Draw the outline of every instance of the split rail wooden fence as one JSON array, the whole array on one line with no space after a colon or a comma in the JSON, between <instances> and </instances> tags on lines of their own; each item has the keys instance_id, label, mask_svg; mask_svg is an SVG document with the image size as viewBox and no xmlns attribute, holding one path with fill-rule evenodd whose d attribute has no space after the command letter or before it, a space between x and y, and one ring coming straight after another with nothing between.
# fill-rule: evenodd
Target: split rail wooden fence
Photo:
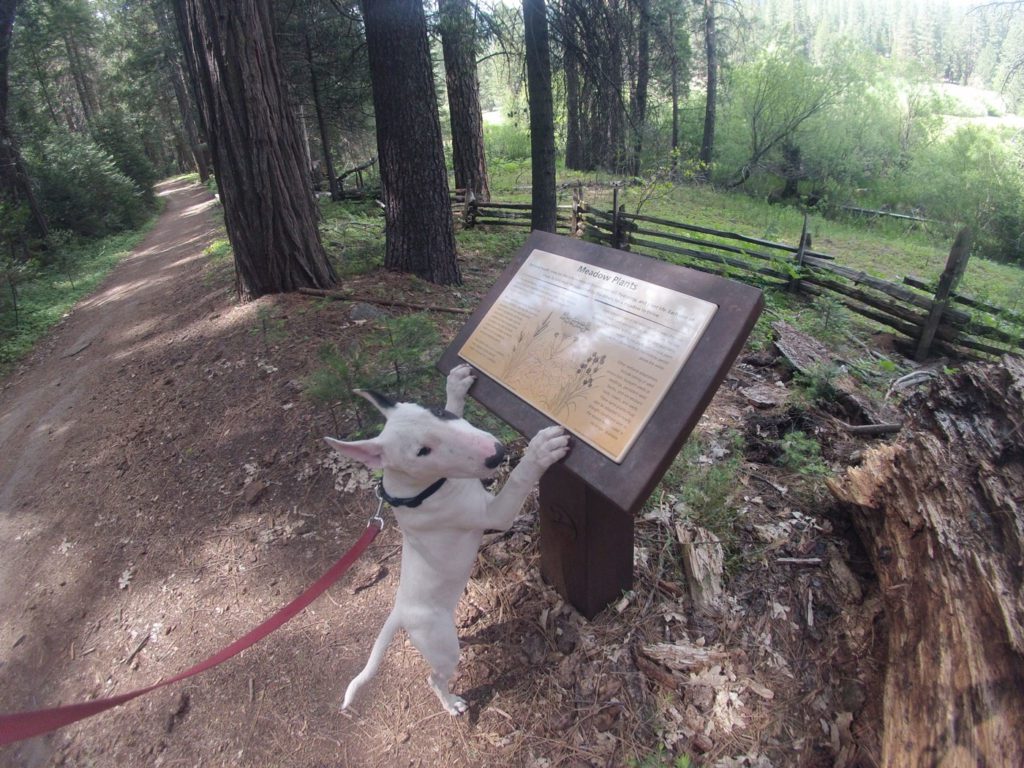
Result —
<instances>
[{"instance_id":1,"label":"split rail wooden fence","mask_svg":"<svg viewBox=\"0 0 1024 768\"><path fill-rule=\"evenodd\" d=\"M636 252L764 287L816 296L828 296L854 312L910 339L918 362L935 353L979 353L993 356L1024 353L1024 316L955 292L969 259L970 233L965 229L957 236L937 286L908 275L900 284L837 263L835 256L813 250L805 222L799 244L790 245L661 218L628 213L618 204L616 188L612 211L601 210L585 202L577 191L572 204L558 207L558 231L623 250ZM487 226L530 226L530 204L482 203L458 195L452 208L464 227Z\"/></svg>"}]
</instances>

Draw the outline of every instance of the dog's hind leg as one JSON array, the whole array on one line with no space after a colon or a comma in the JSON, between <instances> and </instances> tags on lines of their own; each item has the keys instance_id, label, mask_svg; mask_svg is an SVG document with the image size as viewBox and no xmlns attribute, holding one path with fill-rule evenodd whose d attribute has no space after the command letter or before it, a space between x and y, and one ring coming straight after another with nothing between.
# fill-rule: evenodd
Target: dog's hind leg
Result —
<instances>
[{"instance_id":1,"label":"dog's hind leg","mask_svg":"<svg viewBox=\"0 0 1024 768\"><path fill-rule=\"evenodd\" d=\"M384 624L374 644L367 662L363 669L349 684L345 693L341 709L347 709L350 705L361 687L376 674L386 651L400 624L399 620L392 611Z\"/></svg>"},{"instance_id":2,"label":"dog's hind leg","mask_svg":"<svg viewBox=\"0 0 1024 768\"><path fill-rule=\"evenodd\" d=\"M433 621L429 623L407 628L412 642L431 667L431 673L428 677L428 682L446 710L453 716L461 715L468 710L468 704L460 697L450 692L450 682L454 675L460 653L457 632L454 624L443 622Z\"/></svg>"}]
</instances>

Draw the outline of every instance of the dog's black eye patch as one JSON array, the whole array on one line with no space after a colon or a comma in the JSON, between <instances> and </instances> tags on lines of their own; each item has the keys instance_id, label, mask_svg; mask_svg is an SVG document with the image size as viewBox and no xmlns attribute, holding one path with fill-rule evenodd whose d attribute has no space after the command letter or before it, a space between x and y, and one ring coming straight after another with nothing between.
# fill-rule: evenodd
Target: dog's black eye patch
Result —
<instances>
[{"instance_id":1,"label":"dog's black eye patch","mask_svg":"<svg viewBox=\"0 0 1024 768\"><path fill-rule=\"evenodd\" d=\"M419 448L417 456L426 456L430 454L432 449L426 446Z\"/></svg>"},{"instance_id":2,"label":"dog's black eye patch","mask_svg":"<svg viewBox=\"0 0 1024 768\"><path fill-rule=\"evenodd\" d=\"M431 413L438 418L444 420L458 420L459 417L443 408L439 406L431 409Z\"/></svg>"}]
</instances>

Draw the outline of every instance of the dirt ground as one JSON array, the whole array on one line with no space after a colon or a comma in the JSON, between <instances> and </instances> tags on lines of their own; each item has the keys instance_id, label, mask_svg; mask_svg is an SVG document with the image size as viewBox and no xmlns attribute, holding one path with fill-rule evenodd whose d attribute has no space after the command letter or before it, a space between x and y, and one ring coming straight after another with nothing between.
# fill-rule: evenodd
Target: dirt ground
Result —
<instances>
[{"instance_id":1,"label":"dirt ground","mask_svg":"<svg viewBox=\"0 0 1024 768\"><path fill-rule=\"evenodd\" d=\"M879 650L884 631L871 575L826 498L794 493L792 480L752 454L745 459L735 500L744 518L744 563L728 581L726 600L712 613L694 611L680 574L672 498L660 497L638 523L636 593L592 622L585 622L538 579L536 532L531 512L483 551L458 617L464 653L455 687L472 705L468 717L452 719L425 686L426 667L400 636L351 717L337 710L345 685L361 666L391 603L398 577L399 533L390 526L346 580L276 634L217 669L46 736L0 750L2 766L484 766L670 765L677 754L711 765L871 765L877 763ZM303 381L318 364L317 350L365 326L351 304L280 295L241 305L234 301L230 265L212 264L203 251L219 233L208 192L196 185L174 180L160 186L168 205L153 232L92 297L80 303L12 376L0 396L0 712L47 707L133 690L185 669L244 633L305 588L357 539L376 506L364 476L333 463L321 437L336 430L332 416L302 396ZM749 354L735 368L698 428L714 459L736 449L715 437L732 431L756 437L780 429L788 412L752 392L786 386L773 358ZM472 306L494 271L464 255L467 286L457 293L416 284L429 301ZM360 286L366 290L409 285L405 277L371 275Z\"/></svg>"}]
</instances>

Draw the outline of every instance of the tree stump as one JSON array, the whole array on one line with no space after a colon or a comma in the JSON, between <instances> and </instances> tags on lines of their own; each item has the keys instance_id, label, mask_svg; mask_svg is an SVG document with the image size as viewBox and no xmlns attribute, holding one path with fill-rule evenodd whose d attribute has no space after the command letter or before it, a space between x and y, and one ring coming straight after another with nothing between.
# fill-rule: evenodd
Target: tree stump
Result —
<instances>
[{"instance_id":1,"label":"tree stump","mask_svg":"<svg viewBox=\"0 0 1024 768\"><path fill-rule=\"evenodd\" d=\"M929 766L1024 765L1024 513L1024 359L1005 357L1000 363L967 365L956 376L939 378L927 393L918 394L906 402L907 426L895 442L869 451L862 465L829 482L830 490L848 509L877 572L888 624L888 658L884 695L883 766Z\"/></svg>"}]
</instances>

